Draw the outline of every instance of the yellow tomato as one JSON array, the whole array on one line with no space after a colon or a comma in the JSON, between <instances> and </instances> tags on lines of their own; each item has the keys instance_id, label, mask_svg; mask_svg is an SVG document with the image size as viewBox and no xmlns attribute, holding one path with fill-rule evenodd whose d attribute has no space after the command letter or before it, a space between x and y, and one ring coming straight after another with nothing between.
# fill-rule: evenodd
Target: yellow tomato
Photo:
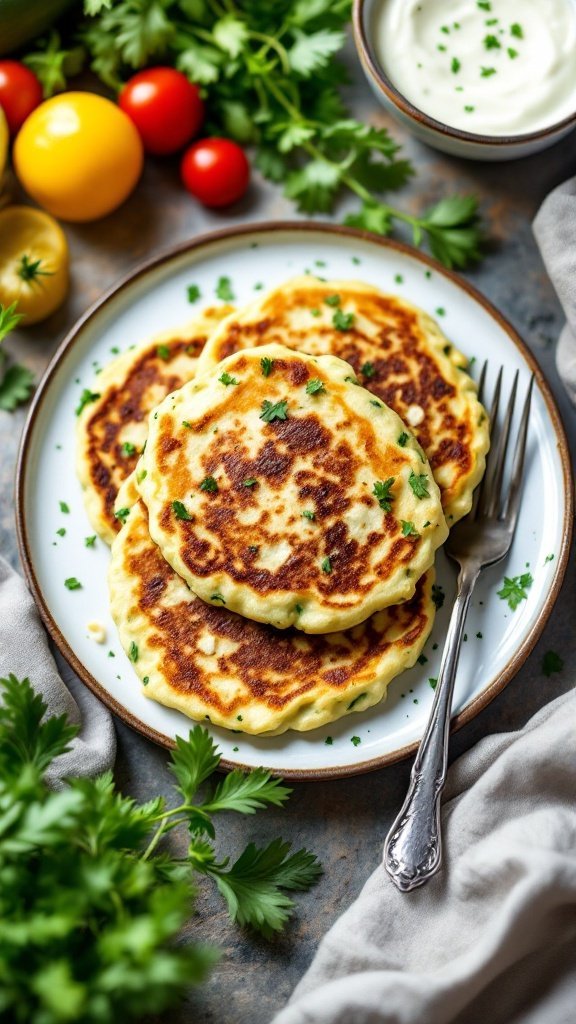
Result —
<instances>
[{"instance_id":1,"label":"yellow tomato","mask_svg":"<svg viewBox=\"0 0 576 1024\"><path fill-rule=\"evenodd\" d=\"M90 221L106 215L120 205L135 187L142 169L143 149L139 134L130 119L113 102L94 94L82 92L68 92L45 101L30 114L17 135L13 151L14 167L21 184L37 202L55 216L70 221Z\"/></svg>"},{"instance_id":2,"label":"yellow tomato","mask_svg":"<svg viewBox=\"0 0 576 1024\"><path fill-rule=\"evenodd\" d=\"M65 236L60 226L46 213L26 206L10 206L0 212L0 304L5 307L17 302L17 312L24 315L22 327L41 320L48 316L62 304L68 289L68 249Z\"/></svg>"}]
</instances>

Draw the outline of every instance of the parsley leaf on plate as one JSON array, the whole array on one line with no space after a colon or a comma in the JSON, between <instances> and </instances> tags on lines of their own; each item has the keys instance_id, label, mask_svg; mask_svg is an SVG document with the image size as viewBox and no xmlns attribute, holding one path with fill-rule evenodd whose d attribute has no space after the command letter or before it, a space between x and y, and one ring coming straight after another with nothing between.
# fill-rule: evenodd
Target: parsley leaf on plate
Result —
<instances>
[{"instance_id":1,"label":"parsley leaf on plate","mask_svg":"<svg viewBox=\"0 0 576 1024\"><path fill-rule=\"evenodd\" d=\"M262 411L259 418L268 423L272 422L275 420L286 420L288 416L287 407L287 400L282 400L276 403L272 403L265 399L262 404Z\"/></svg>"},{"instance_id":2,"label":"parsley leaf on plate","mask_svg":"<svg viewBox=\"0 0 576 1024\"><path fill-rule=\"evenodd\" d=\"M510 609L514 612L521 602L527 598L527 591L531 586L533 582L533 576L528 572L512 578L504 577L503 586L497 593L502 600L506 600Z\"/></svg>"},{"instance_id":3,"label":"parsley leaf on plate","mask_svg":"<svg viewBox=\"0 0 576 1024\"><path fill-rule=\"evenodd\" d=\"M231 302L235 300L235 296L232 287L230 278L226 276L221 276L218 280L215 291L218 298L226 302Z\"/></svg>"},{"instance_id":4,"label":"parsley leaf on plate","mask_svg":"<svg viewBox=\"0 0 576 1024\"><path fill-rule=\"evenodd\" d=\"M172 503L172 509L174 513L176 518L183 521L193 521L193 517L187 510L185 506L182 502L178 500L174 500Z\"/></svg>"},{"instance_id":5,"label":"parsley leaf on plate","mask_svg":"<svg viewBox=\"0 0 576 1024\"><path fill-rule=\"evenodd\" d=\"M79 403L75 410L77 417L81 413L86 406L100 398L100 393L93 392L86 388L82 392L79 401Z\"/></svg>"},{"instance_id":6,"label":"parsley leaf on plate","mask_svg":"<svg viewBox=\"0 0 576 1024\"><path fill-rule=\"evenodd\" d=\"M408 482L415 496L421 500L429 496L428 486L429 484L428 478L426 474L415 474L413 470L411 470Z\"/></svg>"},{"instance_id":7,"label":"parsley leaf on plate","mask_svg":"<svg viewBox=\"0 0 576 1024\"><path fill-rule=\"evenodd\" d=\"M326 391L325 384L319 378L309 379L305 389L307 394L312 395L318 394Z\"/></svg>"},{"instance_id":8,"label":"parsley leaf on plate","mask_svg":"<svg viewBox=\"0 0 576 1024\"><path fill-rule=\"evenodd\" d=\"M391 489L395 482L395 478L389 478L385 481L375 481L372 493L377 499L381 509L387 513L391 511L392 506L391 504L394 498L394 494L391 494Z\"/></svg>"}]
</instances>

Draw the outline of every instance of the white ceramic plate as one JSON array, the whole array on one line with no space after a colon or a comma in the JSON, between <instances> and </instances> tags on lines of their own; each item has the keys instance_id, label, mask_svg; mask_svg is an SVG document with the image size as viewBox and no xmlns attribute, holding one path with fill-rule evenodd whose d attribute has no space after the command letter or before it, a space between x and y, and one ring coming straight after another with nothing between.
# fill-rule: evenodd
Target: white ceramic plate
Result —
<instances>
[{"instance_id":1,"label":"white ceramic plate","mask_svg":"<svg viewBox=\"0 0 576 1024\"><path fill-rule=\"evenodd\" d=\"M60 649L84 681L126 722L156 741L169 746L176 734L187 734L191 724L187 717L147 699L120 645L109 613L106 577L109 553L102 541L87 549L83 538L91 533L74 467L74 411L83 388L96 386L95 371L111 358L111 348L125 349L147 336L186 321L194 309L214 300L218 278L229 277L238 304L256 297L258 286L270 287L306 270L333 279L357 278L406 297L437 317L450 339L470 357L490 360L489 389L499 364L505 364L507 385L518 368L522 394L533 369L537 375L527 453L525 495L515 540L507 560L482 574L468 616L455 694L455 726L465 723L487 704L519 668L537 638L558 593L569 550L571 515L571 484L566 442L551 394L533 360L509 324L469 285L410 248L340 228L299 223L262 225L212 234L153 260L108 293L79 322L57 352L38 391L22 440L17 491L19 540L25 569L45 622ZM447 597L425 650L428 661L395 679L383 704L307 734L289 732L276 738L257 738L213 728L226 765L264 766L290 777L317 778L353 774L395 762L410 753L423 731L434 695L428 679L438 675L442 644L455 591L455 570L440 553L436 572ZM504 575L515 576L529 571L534 578L526 600L513 613L497 595ZM89 638L86 624L93 618L105 624L108 639L102 647ZM197 283L203 296L192 308L187 299L187 285ZM63 583L71 575L81 580L82 590L68 591ZM60 510L60 501L70 508L68 515Z\"/></svg>"}]
</instances>

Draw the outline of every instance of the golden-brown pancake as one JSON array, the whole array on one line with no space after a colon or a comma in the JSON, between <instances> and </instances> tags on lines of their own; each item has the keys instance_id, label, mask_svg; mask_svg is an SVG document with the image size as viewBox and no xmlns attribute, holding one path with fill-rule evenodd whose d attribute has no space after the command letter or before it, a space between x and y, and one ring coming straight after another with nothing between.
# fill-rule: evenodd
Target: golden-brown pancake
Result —
<instances>
[{"instance_id":1,"label":"golden-brown pancake","mask_svg":"<svg viewBox=\"0 0 576 1024\"><path fill-rule=\"evenodd\" d=\"M409 430L413 431L426 453L441 492L448 526L470 511L473 490L482 477L489 443L488 419L477 398L476 385L465 371L467 360L449 340L430 316L400 297L383 293L372 286L354 281L323 282L309 275L288 281L226 319L216 331L200 357L199 374L237 350L276 342L314 355L331 353L351 364L361 384L397 412Z\"/></svg>"},{"instance_id":2,"label":"golden-brown pancake","mask_svg":"<svg viewBox=\"0 0 576 1024\"><path fill-rule=\"evenodd\" d=\"M421 575L432 566L435 552L448 536L439 492L424 454L395 413L358 384L349 365L333 356L309 356L278 345L240 351L168 396L151 415L146 449L138 464L136 483L148 509L150 534L171 566L201 599L280 629L294 626L310 634L350 628L381 609L410 598Z\"/></svg>"},{"instance_id":3,"label":"golden-brown pancake","mask_svg":"<svg viewBox=\"0 0 576 1024\"><path fill-rule=\"evenodd\" d=\"M110 545L122 523L113 513L120 510L116 503L117 492L121 483L133 470L146 440L148 413L165 395L193 377L199 355L209 335L233 307L226 305L205 310L181 329L172 329L142 343L110 362L96 378L92 397L80 411L77 426L77 471L83 488L87 512L93 528Z\"/></svg>"},{"instance_id":4,"label":"golden-brown pancake","mask_svg":"<svg viewBox=\"0 0 576 1024\"><path fill-rule=\"evenodd\" d=\"M281 632L202 601L192 594L182 579L170 568L150 538L145 505L139 500L113 543L109 576L111 609L124 648L149 697L198 721L208 719L217 726L254 734L313 729L355 711L362 711L383 699L391 679L416 663L433 625L435 609L431 596L433 569L420 579L412 600L381 612L347 632L308 636L292 629Z\"/></svg>"}]
</instances>

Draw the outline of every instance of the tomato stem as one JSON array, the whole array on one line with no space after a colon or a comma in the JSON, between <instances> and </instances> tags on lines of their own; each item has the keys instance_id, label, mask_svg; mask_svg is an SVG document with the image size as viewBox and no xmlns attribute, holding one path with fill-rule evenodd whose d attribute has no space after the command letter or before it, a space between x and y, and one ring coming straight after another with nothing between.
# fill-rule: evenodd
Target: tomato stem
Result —
<instances>
[{"instance_id":1,"label":"tomato stem","mask_svg":"<svg viewBox=\"0 0 576 1024\"><path fill-rule=\"evenodd\" d=\"M19 277L24 281L29 282L35 282L38 277L45 276L52 276L54 272L42 269L42 258L34 260L30 258L27 254L23 254L20 259L17 272Z\"/></svg>"}]
</instances>

